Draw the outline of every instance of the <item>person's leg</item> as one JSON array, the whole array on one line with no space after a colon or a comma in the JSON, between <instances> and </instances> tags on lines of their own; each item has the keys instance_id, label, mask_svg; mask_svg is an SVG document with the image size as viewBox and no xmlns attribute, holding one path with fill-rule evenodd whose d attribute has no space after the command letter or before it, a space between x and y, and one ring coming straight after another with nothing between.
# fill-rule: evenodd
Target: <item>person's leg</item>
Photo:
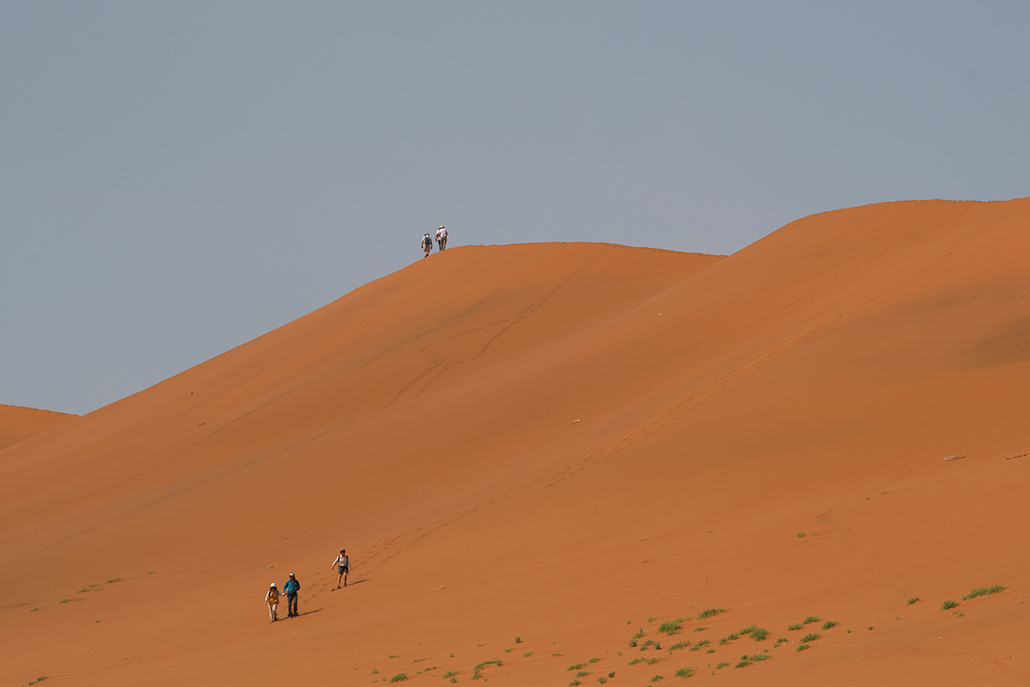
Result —
<instances>
[{"instance_id":1,"label":"person's leg","mask_svg":"<svg viewBox=\"0 0 1030 687\"><path fill-rule=\"evenodd\" d=\"M344 586L347 586L347 580L349 573L349 567L344 569L343 582Z\"/></svg>"}]
</instances>

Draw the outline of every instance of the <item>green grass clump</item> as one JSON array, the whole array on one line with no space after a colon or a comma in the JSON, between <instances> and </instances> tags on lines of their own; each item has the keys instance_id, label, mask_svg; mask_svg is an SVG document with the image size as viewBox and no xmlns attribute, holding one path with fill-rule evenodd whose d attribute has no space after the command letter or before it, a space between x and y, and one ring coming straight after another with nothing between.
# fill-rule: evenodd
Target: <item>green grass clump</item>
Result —
<instances>
[{"instance_id":1,"label":"green grass clump","mask_svg":"<svg viewBox=\"0 0 1030 687\"><path fill-rule=\"evenodd\" d=\"M811 623L818 622L821 620L818 616L808 616L804 621L788 626L788 631L795 631L800 630L806 625Z\"/></svg>"},{"instance_id":2,"label":"green grass clump","mask_svg":"<svg viewBox=\"0 0 1030 687\"><path fill-rule=\"evenodd\" d=\"M591 664L597 663L601 661L601 659L596 657L591 659L586 663Z\"/></svg>"},{"instance_id":3,"label":"green grass clump","mask_svg":"<svg viewBox=\"0 0 1030 687\"><path fill-rule=\"evenodd\" d=\"M919 597L913 597L908 600L906 605L912 605L921 600Z\"/></svg>"},{"instance_id":4,"label":"green grass clump","mask_svg":"<svg viewBox=\"0 0 1030 687\"><path fill-rule=\"evenodd\" d=\"M760 662L768 659L770 657L766 654L755 654L750 656L746 655L742 655L740 662L737 663L735 667L740 668L746 667L754 663Z\"/></svg>"},{"instance_id":5,"label":"green grass clump","mask_svg":"<svg viewBox=\"0 0 1030 687\"><path fill-rule=\"evenodd\" d=\"M673 651L688 647L692 643L688 641L682 641L674 645L669 648L669 652L672 653Z\"/></svg>"},{"instance_id":6,"label":"green grass clump","mask_svg":"<svg viewBox=\"0 0 1030 687\"><path fill-rule=\"evenodd\" d=\"M114 578L107 580L107 584L113 584L121 581L121 577L116 577L118 578Z\"/></svg>"},{"instance_id":7,"label":"green grass clump","mask_svg":"<svg viewBox=\"0 0 1030 687\"><path fill-rule=\"evenodd\" d=\"M801 651L806 650L810 648L810 645L806 644L802 644L797 647L796 651L800 652Z\"/></svg>"},{"instance_id":8,"label":"green grass clump","mask_svg":"<svg viewBox=\"0 0 1030 687\"><path fill-rule=\"evenodd\" d=\"M661 675L656 675L651 678L650 682L653 683L665 678Z\"/></svg>"},{"instance_id":9,"label":"green grass clump","mask_svg":"<svg viewBox=\"0 0 1030 687\"><path fill-rule=\"evenodd\" d=\"M704 639L689 649L692 651L698 651L704 647L710 644L710 640Z\"/></svg>"},{"instance_id":10,"label":"green grass clump","mask_svg":"<svg viewBox=\"0 0 1030 687\"><path fill-rule=\"evenodd\" d=\"M822 629L824 630L828 630L834 627L838 624L836 621L827 621L823 624Z\"/></svg>"},{"instance_id":11,"label":"green grass clump","mask_svg":"<svg viewBox=\"0 0 1030 687\"><path fill-rule=\"evenodd\" d=\"M571 666L567 668L567 671L579 670L583 668L587 664L583 663L579 663Z\"/></svg>"},{"instance_id":12,"label":"green grass clump","mask_svg":"<svg viewBox=\"0 0 1030 687\"><path fill-rule=\"evenodd\" d=\"M722 668L727 667L731 665L729 662L721 662L716 666L716 670L718 670Z\"/></svg>"},{"instance_id":13,"label":"green grass clump","mask_svg":"<svg viewBox=\"0 0 1030 687\"><path fill-rule=\"evenodd\" d=\"M407 673L400 673L393 676L390 680L391 683L397 682L404 681L408 679Z\"/></svg>"},{"instance_id":14,"label":"green grass clump","mask_svg":"<svg viewBox=\"0 0 1030 687\"><path fill-rule=\"evenodd\" d=\"M476 680L482 678L482 670L486 667L492 665L501 666L503 661L496 659L492 660L485 661L481 663L474 667L474 671L473 675L471 679Z\"/></svg>"},{"instance_id":15,"label":"green grass clump","mask_svg":"<svg viewBox=\"0 0 1030 687\"><path fill-rule=\"evenodd\" d=\"M697 620L702 620L725 612L725 609L720 607L721 608L711 608L701 611L697 616Z\"/></svg>"},{"instance_id":16,"label":"green grass clump","mask_svg":"<svg viewBox=\"0 0 1030 687\"><path fill-rule=\"evenodd\" d=\"M810 633L802 638L800 641L803 643L808 643L813 642L820 639L821 635L816 633Z\"/></svg>"},{"instance_id":17,"label":"green grass clump","mask_svg":"<svg viewBox=\"0 0 1030 687\"><path fill-rule=\"evenodd\" d=\"M790 641L786 638L781 637L776 640L775 646L777 646L777 647L782 644L787 643Z\"/></svg>"},{"instance_id":18,"label":"green grass clump","mask_svg":"<svg viewBox=\"0 0 1030 687\"><path fill-rule=\"evenodd\" d=\"M755 641L762 641L768 638L769 634L768 630L761 628L754 628L748 635Z\"/></svg>"},{"instance_id":19,"label":"green grass clump","mask_svg":"<svg viewBox=\"0 0 1030 687\"><path fill-rule=\"evenodd\" d=\"M582 670L577 673L575 677L578 678L585 677L591 674L587 671Z\"/></svg>"},{"instance_id":20,"label":"green grass clump","mask_svg":"<svg viewBox=\"0 0 1030 687\"><path fill-rule=\"evenodd\" d=\"M455 670L451 670L453 671L449 671L443 675L443 679L451 679L456 677L460 672L461 671Z\"/></svg>"},{"instance_id":21,"label":"green grass clump","mask_svg":"<svg viewBox=\"0 0 1030 687\"><path fill-rule=\"evenodd\" d=\"M994 586L975 589L965 596L961 598L964 600L969 600L977 597L999 593L1007 588L999 584Z\"/></svg>"},{"instance_id":22,"label":"green grass clump","mask_svg":"<svg viewBox=\"0 0 1030 687\"><path fill-rule=\"evenodd\" d=\"M679 618L675 620L663 623L658 627L658 632L671 636L680 632L682 628L683 618Z\"/></svg>"},{"instance_id":23,"label":"green grass clump","mask_svg":"<svg viewBox=\"0 0 1030 687\"><path fill-rule=\"evenodd\" d=\"M956 601L950 599L944 601L941 607L941 610L949 610L959 605Z\"/></svg>"},{"instance_id":24,"label":"green grass clump","mask_svg":"<svg viewBox=\"0 0 1030 687\"><path fill-rule=\"evenodd\" d=\"M692 676L694 672L694 668L690 667L681 668L674 673L676 677L684 678L688 678Z\"/></svg>"}]
</instances>

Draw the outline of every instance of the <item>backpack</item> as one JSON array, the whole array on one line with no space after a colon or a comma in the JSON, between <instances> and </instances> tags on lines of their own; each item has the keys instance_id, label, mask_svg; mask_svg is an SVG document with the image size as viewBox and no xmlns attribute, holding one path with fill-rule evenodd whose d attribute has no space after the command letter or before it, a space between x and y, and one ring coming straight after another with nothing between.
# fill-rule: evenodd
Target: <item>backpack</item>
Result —
<instances>
[{"instance_id":1,"label":"backpack","mask_svg":"<svg viewBox=\"0 0 1030 687\"><path fill-rule=\"evenodd\" d=\"M277 604L279 601L279 595L276 589L271 589L268 596L268 604Z\"/></svg>"},{"instance_id":2,"label":"backpack","mask_svg":"<svg viewBox=\"0 0 1030 687\"><path fill-rule=\"evenodd\" d=\"M423 241L423 245L431 247L433 242L431 237L427 235L425 235Z\"/></svg>"}]
</instances>

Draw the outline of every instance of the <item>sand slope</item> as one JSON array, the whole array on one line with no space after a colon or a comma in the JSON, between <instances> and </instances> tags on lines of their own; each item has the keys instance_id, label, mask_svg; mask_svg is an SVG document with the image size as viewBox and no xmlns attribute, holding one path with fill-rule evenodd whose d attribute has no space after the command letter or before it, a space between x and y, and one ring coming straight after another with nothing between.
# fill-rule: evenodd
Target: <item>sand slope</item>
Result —
<instances>
[{"instance_id":1,"label":"sand slope","mask_svg":"<svg viewBox=\"0 0 1030 687\"><path fill-rule=\"evenodd\" d=\"M20 497L0 504L0 575L12 590L1 609L0 640L23 647L0 671L14 685L45 675L82 685L272 682L369 684L405 673L410 681L471 680L476 669L496 684L644 683L689 667L697 679L786 684L863 679L880 684L1026 684L1030 678L1024 603L1029 558L1018 546L1027 527L1030 418L1023 402L1030 374L1030 200L999 203L907 202L848 209L804 218L725 258L590 243L455 248L363 287L314 313L148 390L0 451L0 476ZM269 625L260 598L292 569L303 583L300 618ZM354 558L352 585L338 592L329 565L341 545ZM769 630L765 640L733 635L752 625ZM975 588L993 585L1006 591L962 601ZM660 623L681 618L679 634L659 633ZM770 657L738 669L742 655ZM698 620L707 607L726 611Z\"/></svg>"},{"instance_id":2,"label":"sand slope","mask_svg":"<svg viewBox=\"0 0 1030 687\"><path fill-rule=\"evenodd\" d=\"M0 404L0 450L35 435L46 431L76 417L75 415Z\"/></svg>"}]
</instances>

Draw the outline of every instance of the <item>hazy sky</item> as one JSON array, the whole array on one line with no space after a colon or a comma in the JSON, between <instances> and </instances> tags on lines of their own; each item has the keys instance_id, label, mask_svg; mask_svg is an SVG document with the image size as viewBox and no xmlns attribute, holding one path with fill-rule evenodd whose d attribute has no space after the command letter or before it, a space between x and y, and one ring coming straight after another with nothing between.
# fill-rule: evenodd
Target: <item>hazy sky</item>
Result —
<instances>
[{"instance_id":1,"label":"hazy sky","mask_svg":"<svg viewBox=\"0 0 1030 687\"><path fill-rule=\"evenodd\" d=\"M820 211L874 202L914 198L1001 199L1030 195L1030 3L969 1L651 2L211 2L59 2L12 0L0 4L0 402L82 414L128 395L318 308L359 286L420 259L419 236L446 223L452 245L552 241L601 241L729 254L794 219Z\"/></svg>"}]
</instances>

